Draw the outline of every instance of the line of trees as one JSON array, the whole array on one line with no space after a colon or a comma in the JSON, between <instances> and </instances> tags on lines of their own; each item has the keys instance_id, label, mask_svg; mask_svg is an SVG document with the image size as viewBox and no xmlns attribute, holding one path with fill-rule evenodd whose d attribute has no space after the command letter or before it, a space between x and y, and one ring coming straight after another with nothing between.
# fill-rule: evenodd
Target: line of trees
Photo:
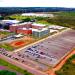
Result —
<instances>
[{"instance_id":1,"label":"line of trees","mask_svg":"<svg viewBox=\"0 0 75 75\"><path fill-rule=\"evenodd\" d=\"M16 73L15 72L11 72L7 70L0 70L0 75L16 75Z\"/></svg>"}]
</instances>

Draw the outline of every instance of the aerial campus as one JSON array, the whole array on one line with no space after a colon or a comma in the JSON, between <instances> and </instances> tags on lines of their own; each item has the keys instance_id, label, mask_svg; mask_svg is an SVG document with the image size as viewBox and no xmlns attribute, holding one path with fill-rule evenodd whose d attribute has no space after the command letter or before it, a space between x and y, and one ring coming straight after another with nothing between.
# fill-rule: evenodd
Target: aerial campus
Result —
<instances>
[{"instance_id":1,"label":"aerial campus","mask_svg":"<svg viewBox=\"0 0 75 75\"><path fill-rule=\"evenodd\" d=\"M75 17L75 14L72 12L40 12L36 13L21 13L5 15L1 13L0 17L0 73L1 73L0 75L74 75L75 71L75 30L75 26L71 26L70 26L69 22L71 21L70 19L69 21L70 17ZM75 24L72 19L72 21L72 25ZM1 72L3 72L7 74L2 74ZM66 17L68 17L69 18L67 21ZM70 14L68 15L64 16L66 15L64 14ZM63 15L62 17L60 16ZM9 72L10 74L7 73ZM69 72L70 71L72 72Z\"/></svg>"}]
</instances>

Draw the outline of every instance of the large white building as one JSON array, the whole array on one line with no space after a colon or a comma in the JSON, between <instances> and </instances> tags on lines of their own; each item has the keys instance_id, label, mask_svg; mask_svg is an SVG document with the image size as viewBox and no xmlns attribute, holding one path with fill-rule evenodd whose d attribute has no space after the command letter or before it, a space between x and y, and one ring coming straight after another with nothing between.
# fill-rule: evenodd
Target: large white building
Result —
<instances>
[{"instance_id":1,"label":"large white building","mask_svg":"<svg viewBox=\"0 0 75 75\"><path fill-rule=\"evenodd\" d=\"M32 26L32 28L39 29L45 28L47 26L45 24L33 23Z\"/></svg>"},{"instance_id":2,"label":"large white building","mask_svg":"<svg viewBox=\"0 0 75 75\"><path fill-rule=\"evenodd\" d=\"M52 14L40 13L23 13L22 16L31 16L42 17L54 17L54 15Z\"/></svg>"},{"instance_id":3,"label":"large white building","mask_svg":"<svg viewBox=\"0 0 75 75\"><path fill-rule=\"evenodd\" d=\"M42 37L49 34L50 30L47 28L43 28L41 29L32 29L32 32L33 36L38 37Z\"/></svg>"},{"instance_id":4,"label":"large white building","mask_svg":"<svg viewBox=\"0 0 75 75\"><path fill-rule=\"evenodd\" d=\"M15 24L21 22L17 20L1 20L0 23L4 24L5 23L11 23Z\"/></svg>"}]
</instances>

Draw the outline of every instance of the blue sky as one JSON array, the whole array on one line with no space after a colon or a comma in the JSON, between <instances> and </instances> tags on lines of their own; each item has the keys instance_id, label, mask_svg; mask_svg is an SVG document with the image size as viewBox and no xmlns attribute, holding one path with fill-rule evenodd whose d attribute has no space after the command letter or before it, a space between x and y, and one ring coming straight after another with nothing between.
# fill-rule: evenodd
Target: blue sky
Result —
<instances>
[{"instance_id":1,"label":"blue sky","mask_svg":"<svg viewBox=\"0 0 75 75\"><path fill-rule=\"evenodd\" d=\"M70 7L75 8L75 0L0 0L0 7Z\"/></svg>"}]
</instances>

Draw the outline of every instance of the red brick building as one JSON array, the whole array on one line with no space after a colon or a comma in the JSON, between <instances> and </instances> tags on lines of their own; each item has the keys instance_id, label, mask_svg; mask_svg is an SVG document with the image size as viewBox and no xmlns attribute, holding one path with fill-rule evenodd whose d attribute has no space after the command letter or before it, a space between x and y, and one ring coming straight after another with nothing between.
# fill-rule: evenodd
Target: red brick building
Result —
<instances>
[{"instance_id":1,"label":"red brick building","mask_svg":"<svg viewBox=\"0 0 75 75\"><path fill-rule=\"evenodd\" d=\"M30 28L26 29L28 28L19 28L18 30L17 28L17 33L26 34L32 34L32 29Z\"/></svg>"},{"instance_id":2,"label":"red brick building","mask_svg":"<svg viewBox=\"0 0 75 75\"><path fill-rule=\"evenodd\" d=\"M32 27L32 23L28 22L23 23L19 24L14 24L9 27L11 28L9 28L11 32L17 32L17 29L22 28L31 28Z\"/></svg>"}]
</instances>

